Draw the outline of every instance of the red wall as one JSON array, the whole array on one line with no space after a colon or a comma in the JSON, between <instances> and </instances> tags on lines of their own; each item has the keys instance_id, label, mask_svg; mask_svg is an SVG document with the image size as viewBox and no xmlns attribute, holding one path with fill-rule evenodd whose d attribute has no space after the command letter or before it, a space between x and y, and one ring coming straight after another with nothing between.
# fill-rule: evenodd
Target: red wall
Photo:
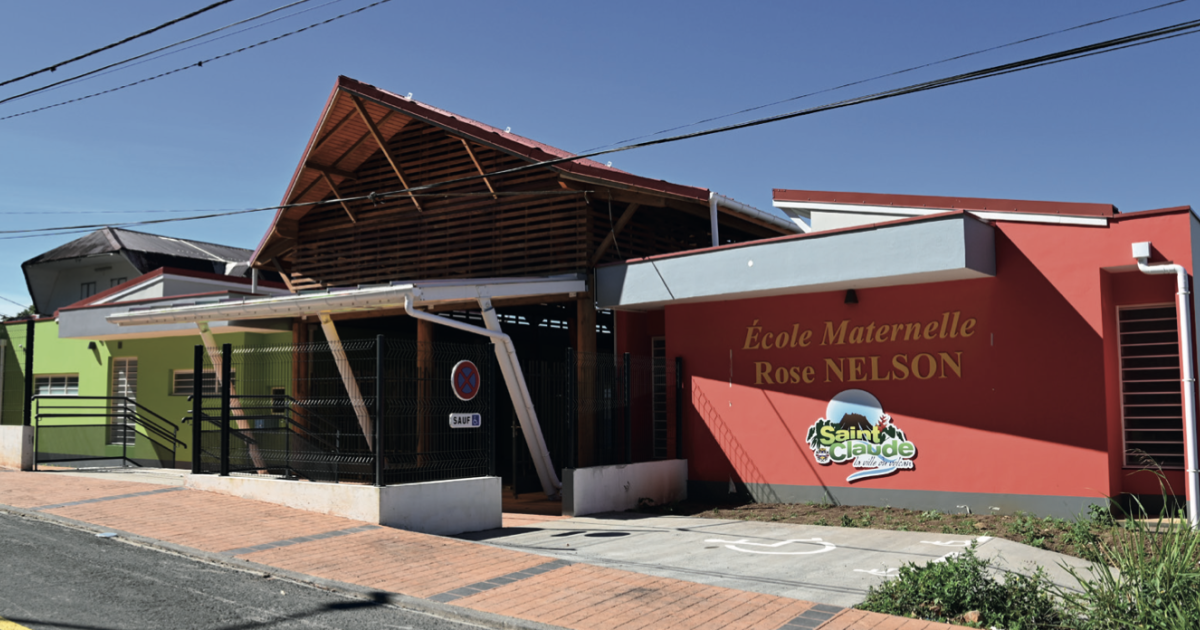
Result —
<instances>
[{"instance_id":1,"label":"red wall","mask_svg":"<svg viewBox=\"0 0 1200 630\"><path fill-rule=\"evenodd\" d=\"M1149 277L1135 271L1129 243L1150 240L1163 257L1191 268L1190 211L1115 220L1106 228L1014 223L996 223L997 274L994 278L858 290L858 304L844 304L844 291L666 307L667 357L683 356L691 403L685 417L685 451L692 480L724 482L731 477L749 483L1093 497L1143 490L1148 475L1128 476L1122 465L1115 315L1117 305L1175 302L1173 276ZM824 415L829 398L848 388L870 391L918 449L913 470L847 483L851 464L818 465L806 441L807 428ZM851 328L920 322L923 339L904 341L904 332L868 343L850 343ZM909 366L919 353L938 359L938 371L928 380L892 367L892 359ZM835 328L849 319L846 344L821 345L827 321ZM786 347L761 348L763 333L788 335ZM792 346L792 331L813 331L808 347ZM948 312L960 322L953 334L941 331ZM845 366L842 380L826 368L826 358ZM788 368L787 383L771 382L778 367ZM941 356L961 358L959 376ZM771 364L770 378L763 378L755 364ZM1182 493L1182 475L1172 472L1175 487ZM851 362L862 367L861 374L851 374ZM923 338L930 322L935 338ZM806 366L813 382L804 382ZM755 344L753 326L761 327Z\"/></svg>"}]
</instances>

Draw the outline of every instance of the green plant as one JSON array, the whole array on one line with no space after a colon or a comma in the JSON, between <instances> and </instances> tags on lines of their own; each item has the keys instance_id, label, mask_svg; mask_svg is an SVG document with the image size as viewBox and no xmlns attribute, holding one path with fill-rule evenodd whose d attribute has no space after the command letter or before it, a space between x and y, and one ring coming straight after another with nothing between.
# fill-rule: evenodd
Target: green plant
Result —
<instances>
[{"instance_id":1,"label":"green plant","mask_svg":"<svg viewBox=\"0 0 1200 630\"><path fill-rule=\"evenodd\" d=\"M871 587L866 599L858 608L874 612L969 625L973 627L993 627L1016 630L1061 626L1062 616L1049 592L1050 583L1040 569L1032 576L1009 574L1002 583L989 575L987 562L977 557L973 547L962 554L921 566L910 562L900 568L898 577L877 588Z\"/></svg>"},{"instance_id":2,"label":"green plant","mask_svg":"<svg viewBox=\"0 0 1200 630\"><path fill-rule=\"evenodd\" d=\"M918 515L918 520L925 522L936 520L941 520L942 516L943 516L941 512L937 510L930 510L922 512Z\"/></svg>"},{"instance_id":3,"label":"green plant","mask_svg":"<svg viewBox=\"0 0 1200 630\"><path fill-rule=\"evenodd\" d=\"M1153 522L1148 518L1143 505L1136 500L1122 527L1113 527L1111 540L1107 541L1097 537L1087 542L1087 548L1099 562L1087 572L1065 567L1079 584L1079 592L1059 590L1065 609L1081 620L1081 627L1091 630L1112 630L1127 628L1175 630L1200 628L1200 531L1193 530L1184 518L1171 519L1166 507ZM1166 488L1163 487L1164 503L1168 505Z\"/></svg>"},{"instance_id":4,"label":"green plant","mask_svg":"<svg viewBox=\"0 0 1200 630\"><path fill-rule=\"evenodd\" d=\"M840 519L840 523L842 527L856 527L857 525L853 518L847 514L842 514Z\"/></svg>"}]
</instances>

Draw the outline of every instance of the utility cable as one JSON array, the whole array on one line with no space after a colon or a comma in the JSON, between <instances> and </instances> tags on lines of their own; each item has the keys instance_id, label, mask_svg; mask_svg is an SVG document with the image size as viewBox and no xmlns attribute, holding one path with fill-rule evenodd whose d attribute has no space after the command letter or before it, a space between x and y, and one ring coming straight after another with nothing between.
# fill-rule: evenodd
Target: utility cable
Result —
<instances>
[{"instance_id":1,"label":"utility cable","mask_svg":"<svg viewBox=\"0 0 1200 630\"><path fill-rule=\"evenodd\" d=\"M10 230L0 230L0 234L25 234L29 237L57 235L77 230L85 232L106 227L124 227L198 220L278 210L289 208L375 200L380 196L372 192L371 194L352 197L280 205L238 210L222 210L194 216L114 223L110 223ZM582 190L549 190L545 191L508 191L468 193L417 193L412 196L424 198L493 197L498 196L520 197L525 196L565 196L582 195L592 191ZM167 212L196 212L192 211L164 211Z\"/></svg>"},{"instance_id":2,"label":"utility cable","mask_svg":"<svg viewBox=\"0 0 1200 630\"><path fill-rule=\"evenodd\" d=\"M311 0L298 0L291 3L252 17L244 19L210 31L132 57L37 88L0 100L0 104L25 98L32 95L68 84L82 79L129 63L146 57L208 36L239 25L247 23L306 2Z\"/></svg>"},{"instance_id":3,"label":"utility cable","mask_svg":"<svg viewBox=\"0 0 1200 630\"><path fill-rule=\"evenodd\" d=\"M170 26L192 18L211 10L234 1L235 0L219 0L219 1L188 14L172 20L150 29L75 57L24 75L0 82L0 87L7 85L48 72L54 72L60 67L92 56L146 36Z\"/></svg>"},{"instance_id":4,"label":"utility cable","mask_svg":"<svg viewBox=\"0 0 1200 630\"><path fill-rule=\"evenodd\" d=\"M324 25L361 12L393 0L377 0L377 1L352 11L341 14L320 22L250 45L223 54L137 81L99 92L50 105L7 116L0 117L0 121L6 120L54 108L64 105L89 99L98 96L118 91L178 73L188 69L201 67L205 64L241 53ZM0 101L1 104L19 97L11 97Z\"/></svg>"},{"instance_id":5,"label":"utility cable","mask_svg":"<svg viewBox=\"0 0 1200 630\"><path fill-rule=\"evenodd\" d=\"M224 39L254 30L335 4L345 0L329 0L322 4L310 7L257 24L203 41L199 42L147 58L142 58L135 61L131 59L125 65L116 67L87 76L81 76L77 79L62 85L52 87L45 91L49 92L118 72L202 46L208 45ZM301 2L296 2L274 10L210 32L197 37L203 37L227 28L251 21L290 7ZM176 46L197 38L174 44ZM150 55L159 51L151 51Z\"/></svg>"},{"instance_id":6,"label":"utility cable","mask_svg":"<svg viewBox=\"0 0 1200 630\"><path fill-rule=\"evenodd\" d=\"M1182 3L1189 0L1172 0L1172 1L1126 13L1109 17L983 49L958 55L863 79L744 109L708 118L589 149L585 152L621 145L699 125L791 102L898 75L1034 41L1124 18Z\"/></svg>"},{"instance_id":7,"label":"utility cable","mask_svg":"<svg viewBox=\"0 0 1200 630\"><path fill-rule=\"evenodd\" d=\"M1200 33L1200 19L1174 25L1009 63L818 106L729 125L596 151L536 162L485 174L469 176L401 189L345 198L297 203L195 216L132 222L122 225L142 225L212 218L290 208L367 200L372 201L400 195L439 196L425 192L441 186L516 173L651 146L666 144L758 126L818 113L979 80L1106 53L1192 34ZM1 231L0 234L27 234L0 238L19 238L44 235L63 231L107 227L100 225ZM580 194L586 191L543 191L538 193L522 192L509 193L514 195L543 194ZM445 196L460 195L489 195L493 193L440 193Z\"/></svg>"}]
</instances>

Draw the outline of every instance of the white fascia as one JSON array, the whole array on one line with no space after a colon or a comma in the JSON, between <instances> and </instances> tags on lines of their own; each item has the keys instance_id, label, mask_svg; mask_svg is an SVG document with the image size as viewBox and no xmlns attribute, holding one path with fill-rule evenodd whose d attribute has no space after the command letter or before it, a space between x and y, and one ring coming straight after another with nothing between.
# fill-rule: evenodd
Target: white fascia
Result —
<instances>
[{"instance_id":1,"label":"white fascia","mask_svg":"<svg viewBox=\"0 0 1200 630\"><path fill-rule=\"evenodd\" d=\"M330 290L313 293L293 294L271 297L251 296L226 300L134 309L128 312L109 315L107 321L120 325L187 323L270 318L377 310L404 307L406 295L416 292L418 305L446 302L476 301L481 298L498 299L587 292L586 280L573 275L548 278L515 278L427 281L378 286Z\"/></svg>"},{"instance_id":2,"label":"white fascia","mask_svg":"<svg viewBox=\"0 0 1200 630\"><path fill-rule=\"evenodd\" d=\"M774 201L773 205L796 219L800 217L811 218L811 211L841 212L854 214L893 215L898 217L927 216L944 213L951 209L937 209L897 206L885 206L815 202ZM1108 219L1104 217L1096 217L992 211L966 210L972 215L984 220L1103 227L1108 226Z\"/></svg>"}]
</instances>

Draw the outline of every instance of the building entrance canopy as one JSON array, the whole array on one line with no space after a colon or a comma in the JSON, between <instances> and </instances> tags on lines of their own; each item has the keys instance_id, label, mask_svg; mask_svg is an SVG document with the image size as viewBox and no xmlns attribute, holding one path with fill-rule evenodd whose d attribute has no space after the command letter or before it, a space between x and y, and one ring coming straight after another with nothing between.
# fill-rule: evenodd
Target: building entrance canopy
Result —
<instances>
[{"instance_id":1,"label":"building entrance canopy","mask_svg":"<svg viewBox=\"0 0 1200 630\"><path fill-rule=\"evenodd\" d=\"M495 354L544 490L548 496L558 496L562 484L557 478L511 338L501 331L492 300L574 297L587 291L586 279L573 275L543 278L509 278L412 281L342 289L330 289L285 296L232 298L150 307L109 315L107 321L124 326L196 323L216 366L215 347L207 321L246 320L317 315L336 357L341 351L338 335L331 316L341 313L378 311L382 314L402 308L410 316L489 337L494 341ZM465 309L480 308L486 328L417 310L422 307L461 305ZM341 356L338 363L346 390L352 399L361 399L357 382L345 358ZM364 404L354 406L365 435L371 435L371 420Z\"/></svg>"}]
</instances>

